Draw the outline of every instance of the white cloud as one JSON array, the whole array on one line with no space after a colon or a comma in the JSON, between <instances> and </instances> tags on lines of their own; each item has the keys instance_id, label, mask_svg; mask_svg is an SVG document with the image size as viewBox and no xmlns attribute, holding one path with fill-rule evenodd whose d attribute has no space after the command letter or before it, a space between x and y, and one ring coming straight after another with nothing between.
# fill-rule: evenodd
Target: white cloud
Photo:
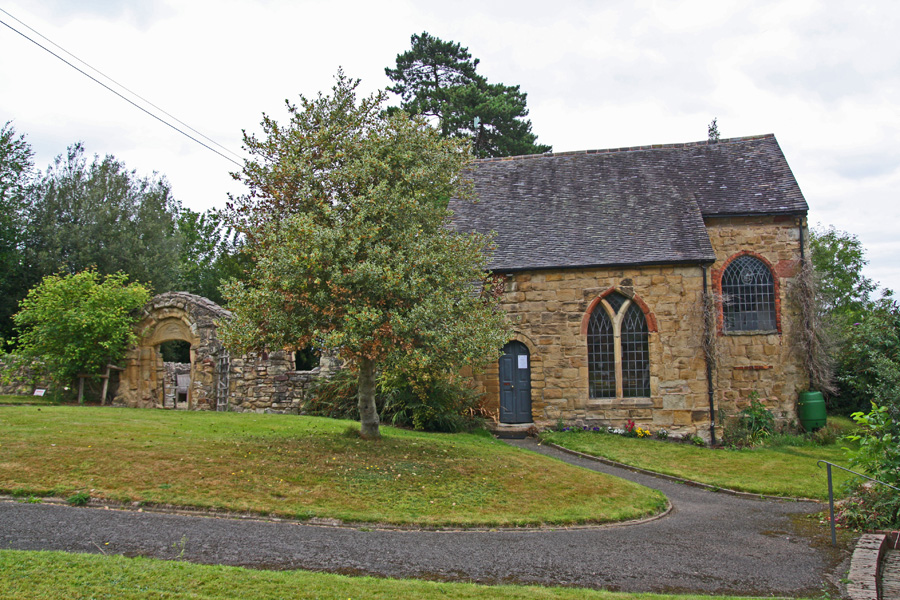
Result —
<instances>
[{"instance_id":1,"label":"white cloud","mask_svg":"<svg viewBox=\"0 0 900 600\"><path fill-rule=\"evenodd\" d=\"M519 85L527 94L535 134L559 151L702 140L710 120L717 116L723 137L775 133L811 206L811 218L856 233L869 249L872 276L900 291L895 223L900 221L895 195L898 188L900 113L895 109L900 90L900 49L894 33L900 29L900 5L878 2L761 1L725 2L516 2L461 1L452 3L392 2L322 2L211 0L134 2L110 1L16 0L5 8L56 42L230 149L240 153L241 129L255 130L263 112L283 118L283 101L329 88L338 65L362 80L365 93L390 84L383 72L409 44L409 35L424 31L465 45L481 62L479 70L492 81ZM0 122L11 118L34 146L41 167L72 142L83 139L89 153L111 153L140 172L160 171L171 180L176 196L195 209L224 205L226 193L240 190L227 174L236 167L133 108L4 27L0 34Z\"/></svg>"}]
</instances>

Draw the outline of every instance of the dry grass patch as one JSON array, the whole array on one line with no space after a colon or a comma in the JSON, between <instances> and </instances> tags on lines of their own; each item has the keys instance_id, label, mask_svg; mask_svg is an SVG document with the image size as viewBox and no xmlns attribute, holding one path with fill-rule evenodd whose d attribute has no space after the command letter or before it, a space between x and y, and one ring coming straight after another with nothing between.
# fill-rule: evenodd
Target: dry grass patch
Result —
<instances>
[{"instance_id":1,"label":"dry grass patch","mask_svg":"<svg viewBox=\"0 0 900 600\"><path fill-rule=\"evenodd\" d=\"M0 450L0 491L25 496L70 496L78 491L109 500L226 509L301 518L324 517L349 521L450 526L599 523L635 518L659 512L666 505L662 494L625 481L581 469L509 446L483 434L428 434L385 427L381 442L365 442L352 432L352 422L320 418L274 415L63 407L0 407L0 425L5 433Z\"/></svg>"}]
</instances>

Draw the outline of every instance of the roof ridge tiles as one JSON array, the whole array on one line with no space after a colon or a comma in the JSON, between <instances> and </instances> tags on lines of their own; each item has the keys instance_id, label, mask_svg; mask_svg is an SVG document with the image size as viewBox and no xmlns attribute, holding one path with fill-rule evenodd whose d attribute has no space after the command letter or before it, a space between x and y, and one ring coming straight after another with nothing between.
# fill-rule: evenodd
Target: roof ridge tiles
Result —
<instances>
[{"instance_id":1,"label":"roof ridge tiles","mask_svg":"<svg viewBox=\"0 0 900 600\"><path fill-rule=\"evenodd\" d=\"M693 142L658 144L602 149L592 149L575 151L555 152L549 152L541 154L535 154L500 157L495 157L476 159L475 163L484 163L559 157L595 154L606 154L666 149L680 149L694 147L711 146L774 138L773 133L720 139L716 141L705 140Z\"/></svg>"}]
</instances>

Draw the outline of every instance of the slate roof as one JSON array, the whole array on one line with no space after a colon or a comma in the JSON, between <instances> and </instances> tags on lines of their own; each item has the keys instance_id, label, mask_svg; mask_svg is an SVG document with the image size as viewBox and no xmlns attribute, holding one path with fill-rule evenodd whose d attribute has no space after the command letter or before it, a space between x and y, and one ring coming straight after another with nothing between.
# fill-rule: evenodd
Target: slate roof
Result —
<instances>
[{"instance_id":1,"label":"slate roof","mask_svg":"<svg viewBox=\"0 0 900 600\"><path fill-rule=\"evenodd\" d=\"M542 269L560 267L616 266L685 263L708 263L716 260L702 218L748 215L781 215L806 214L808 207L773 134L720 140L716 143L702 142L478 160L470 171L478 201L474 203L451 200L455 228L463 231L496 232L497 247L490 268L497 270Z\"/></svg>"}]
</instances>

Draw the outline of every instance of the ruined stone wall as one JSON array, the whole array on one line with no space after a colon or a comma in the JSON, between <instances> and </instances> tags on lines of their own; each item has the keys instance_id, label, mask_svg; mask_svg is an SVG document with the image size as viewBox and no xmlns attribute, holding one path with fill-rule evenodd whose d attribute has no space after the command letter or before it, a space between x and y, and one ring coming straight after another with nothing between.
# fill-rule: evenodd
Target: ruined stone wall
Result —
<instances>
[{"instance_id":1,"label":"ruined stone wall","mask_svg":"<svg viewBox=\"0 0 900 600\"><path fill-rule=\"evenodd\" d=\"M702 350L703 318L703 267L695 265L609 269L600 268L521 272L508 275L501 303L515 327L515 339L527 345L531 356L532 416L537 427L552 426L559 418L568 423L592 426L623 426L628 419L643 427L664 428L677 435L699 435L708 440L710 419L706 356ZM728 334L719 330L717 340L720 359L714 374L714 406L733 412L749 404L750 392L755 391L784 423L796 418L796 395L809 383L793 341L798 311L787 295L800 260L800 230L796 219L765 217L709 220L708 227L718 261L707 272L708 290L720 284L722 266L734 254L750 250L770 263L776 278L780 332ZM595 399L589 397L586 319L593 301L612 288L639 300L643 306L649 330L650 396L646 398ZM486 408L499 414L498 367L496 363L475 378L485 395Z\"/></svg>"},{"instance_id":2,"label":"ruined stone wall","mask_svg":"<svg viewBox=\"0 0 900 600\"><path fill-rule=\"evenodd\" d=\"M191 381L188 397L188 404L191 409L212 410L216 409L216 358L222 351L222 347L216 336L217 321L229 318L231 313L209 300L186 292L169 292L154 297L143 309L140 321L134 328L139 342L126 353L125 370L120 376L120 383L113 403L136 407L163 407L165 369L159 349L160 343L177 339L191 344Z\"/></svg>"},{"instance_id":3,"label":"ruined stone wall","mask_svg":"<svg viewBox=\"0 0 900 600\"><path fill-rule=\"evenodd\" d=\"M230 358L216 335L219 323L230 318L232 313L205 298L183 292L170 292L154 297L144 308L134 330L139 342L126 353L124 361L125 369L119 377L113 401L117 405L133 407L202 410L222 409L243 412L270 412L298 414L306 400L309 388L317 378L341 367L341 361L333 356L323 356L320 367L310 371L296 371L293 353L281 351ZM31 394L35 386L44 387L29 368L9 374L9 382L0 381L0 394ZM189 364L163 362L159 345L170 340L180 340L191 344ZM177 374L191 374L187 402L175 403ZM227 392L220 407L220 388L227 385ZM227 368L227 376L223 376L222 368ZM0 374L4 367L0 361Z\"/></svg>"},{"instance_id":4,"label":"ruined stone wall","mask_svg":"<svg viewBox=\"0 0 900 600\"><path fill-rule=\"evenodd\" d=\"M294 359L292 353L279 351L263 355L252 354L231 360L229 379L229 401L228 410L240 412L263 412L299 414L306 400L308 390L321 373L318 368L311 371L294 371Z\"/></svg>"},{"instance_id":5,"label":"ruined stone wall","mask_svg":"<svg viewBox=\"0 0 900 600\"><path fill-rule=\"evenodd\" d=\"M189 375L191 370L191 363L186 363L164 362L164 391L163 408L176 408L177 375Z\"/></svg>"},{"instance_id":6,"label":"ruined stone wall","mask_svg":"<svg viewBox=\"0 0 900 600\"><path fill-rule=\"evenodd\" d=\"M718 340L720 360L715 375L716 403L729 415L749 406L751 393L756 392L764 403L782 422L789 423L796 420L796 402L800 391L808 390L809 382L797 344L800 321L799 307L791 300L790 291L800 266L800 250L801 236L806 245L808 238L805 217L745 217L741 218L708 219L706 224L717 259L711 270L712 287L720 293L722 275L727 262L740 253L749 251L770 266L775 278L777 330L770 332L727 332L723 330L721 309L718 318Z\"/></svg>"},{"instance_id":7,"label":"ruined stone wall","mask_svg":"<svg viewBox=\"0 0 900 600\"><path fill-rule=\"evenodd\" d=\"M0 394L7 395L31 395L36 388L46 389L50 389L50 381L45 377L41 375L30 365L15 365L11 364L12 361L0 359Z\"/></svg>"}]
</instances>

